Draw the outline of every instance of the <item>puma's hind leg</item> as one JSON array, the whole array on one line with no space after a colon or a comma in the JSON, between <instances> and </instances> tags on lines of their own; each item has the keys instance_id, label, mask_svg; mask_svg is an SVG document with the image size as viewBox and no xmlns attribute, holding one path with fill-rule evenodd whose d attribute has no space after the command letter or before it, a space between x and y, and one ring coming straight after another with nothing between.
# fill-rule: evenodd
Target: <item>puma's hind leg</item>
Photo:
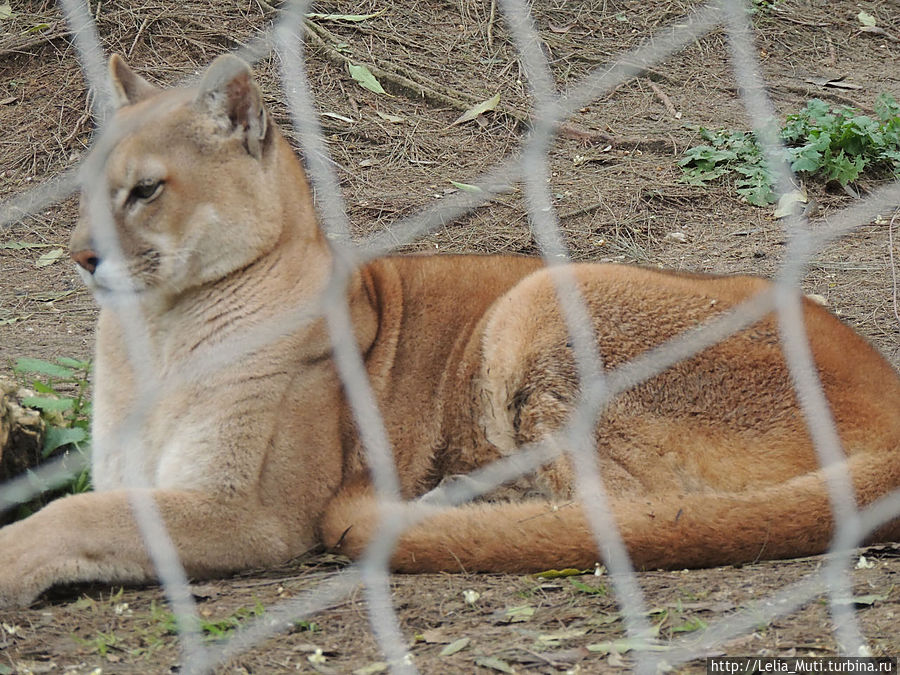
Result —
<instances>
[{"instance_id":1,"label":"puma's hind leg","mask_svg":"<svg viewBox=\"0 0 900 675\"><path fill-rule=\"evenodd\" d=\"M827 550L835 531L827 485L811 443L780 350L773 319L769 317L737 335L682 362L613 400L604 410L595 430L597 459L619 530L636 568L695 567L816 554ZM406 507L415 521L401 536L390 563L398 571L489 571L532 572L555 567L588 567L601 558L603 542L595 541L575 492L572 466L564 454L517 483L525 496L521 501L477 503L453 508L414 503ZM524 443L546 439L567 422L581 392L565 325L561 319L550 274L544 271L529 276L495 304L481 334L481 364L473 383L479 405L471 422L480 427L494 457L515 452ZM818 308L808 308L811 342L848 456L844 472L850 477L860 508L900 485L900 426L897 422L898 380L887 364L848 329ZM647 270L626 271L581 266L577 269L605 365L614 368L765 286L759 279L673 279ZM377 533L378 507L370 487L362 484L338 494L326 512L322 532L325 543L357 556ZM883 526L874 537L900 538L900 519ZM841 350L829 344L846 342L856 357L852 367L842 365Z\"/></svg>"}]
</instances>

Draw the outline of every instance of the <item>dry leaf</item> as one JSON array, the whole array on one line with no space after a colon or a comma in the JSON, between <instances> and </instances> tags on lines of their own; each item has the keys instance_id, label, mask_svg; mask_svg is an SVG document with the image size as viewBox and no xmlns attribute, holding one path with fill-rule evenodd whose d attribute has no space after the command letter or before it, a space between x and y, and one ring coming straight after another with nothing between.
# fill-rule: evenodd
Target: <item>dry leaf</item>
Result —
<instances>
[{"instance_id":1,"label":"dry leaf","mask_svg":"<svg viewBox=\"0 0 900 675\"><path fill-rule=\"evenodd\" d=\"M494 110L500 102L500 94L499 92L492 97L474 106L466 111L449 126L452 126L473 120L486 112Z\"/></svg>"},{"instance_id":2,"label":"dry leaf","mask_svg":"<svg viewBox=\"0 0 900 675\"><path fill-rule=\"evenodd\" d=\"M861 11L857 14L857 18L862 25L870 27L875 26L877 22L875 17L865 11Z\"/></svg>"},{"instance_id":3,"label":"dry leaf","mask_svg":"<svg viewBox=\"0 0 900 675\"><path fill-rule=\"evenodd\" d=\"M349 123L353 123L356 121L351 118L333 112L329 112L320 112L321 116L330 118Z\"/></svg>"},{"instance_id":4,"label":"dry leaf","mask_svg":"<svg viewBox=\"0 0 900 675\"><path fill-rule=\"evenodd\" d=\"M348 63L347 66L350 75L359 85L368 90L378 94L387 94L383 88L380 83L366 66L362 65L357 65Z\"/></svg>"},{"instance_id":5,"label":"dry leaf","mask_svg":"<svg viewBox=\"0 0 900 675\"><path fill-rule=\"evenodd\" d=\"M870 569L875 567L875 562L867 559L864 555L860 555L858 562L856 564L856 569Z\"/></svg>"},{"instance_id":6,"label":"dry leaf","mask_svg":"<svg viewBox=\"0 0 900 675\"><path fill-rule=\"evenodd\" d=\"M377 17L383 14L387 11L387 7L375 13L362 15L356 14L334 14L312 13L307 13L306 17L310 19L314 19L334 21L356 22L360 22Z\"/></svg>"},{"instance_id":7,"label":"dry leaf","mask_svg":"<svg viewBox=\"0 0 900 675\"><path fill-rule=\"evenodd\" d=\"M449 644L442 649L439 654L441 656L449 656L462 650L470 644L470 637L463 637Z\"/></svg>"},{"instance_id":8,"label":"dry leaf","mask_svg":"<svg viewBox=\"0 0 900 675\"><path fill-rule=\"evenodd\" d=\"M424 631L420 634L417 635L417 640L423 641L429 644L445 644L449 643L453 640L448 634L447 628L435 628Z\"/></svg>"},{"instance_id":9,"label":"dry leaf","mask_svg":"<svg viewBox=\"0 0 900 675\"><path fill-rule=\"evenodd\" d=\"M378 110L375 110L376 114L381 118L389 122L394 123L401 123L407 119L401 116L400 116L382 112Z\"/></svg>"},{"instance_id":10,"label":"dry leaf","mask_svg":"<svg viewBox=\"0 0 900 675\"><path fill-rule=\"evenodd\" d=\"M56 248L40 256L35 263L35 267L39 268L48 266L58 261L62 257L64 250L61 248Z\"/></svg>"},{"instance_id":11,"label":"dry leaf","mask_svg":"<svg viewBox=\"0 0 900 675\"><path fill-rule=\"evenodd\" d=\"M587 574L592 572L592 570L583 570L575 568L565 568L560 570L554 569L545 570L534 575L537 577L550 579L562 577L574 576Z\"/></svg>"},{"instance_id":12,"label":"dry leaf","mask_svg":"<svg viewBox=\"0 0 900 675\"><path fill-rule=\"evenodd\" d=\"M798 215L802 213L804 209L804 205L808 203L808 197L805 190L793 190L783 194L779 199L773 215L777 218L783 218L792 215Z\"/></svg>"},{"instance_id":13,"label":"dry leaf","mask_svg":"<svg viewBox=\"0 0 900 675\"><path fill-rule=\"evenodd\" d=\"M552 23L553 22L548 22L548 26L552 32L559 34L563 34L568 32L572 28L576 25L577 22L573 21L563 26L558 26Z\"/></svg>"},{"instance_id":14,"label":"dry leaf","mask_svg":"<svg viewBox=\"0 0 900 675\"><path fill-rule=\"evenodd\" d=\"M499 658L487 656L480 656L475 659L475 664L483 667L492 669L503 673L514 674L515 671L509 666L509 664Z\"/></svg>"},{"instance_id":15,"label":"dry leaf","mask_svg":"<svg viewBox=\"0 0 900 675\"><path fill-rule=\"evenodd\" d=\"M454 181L450 180L451 184L458 189L466 192L477 193L484 192L479 186L471 184Z\"/></svg>"},{"instance_id":16,"label":"dry leaf","mask_svg":"<svg viewBox=\"0 0 900 675\"><path fill-rule=\"evenodd\" d=\"M476 591L472 590L465 590L462 592L464 600L468 604L473 604L479 600L481 594Z\"/></svg>"},{"instance_id":17,"label":"dry leaf","mask_svg":"<svg viewBox=\"0 0 900 675\"><path fill-rule=\"evenodd\" d=\"M503 614L500 620L501 622L512 623L527 622L533 617L535 610L533 607L526 605L507 609Z\"/></svg>"}]
</instances>

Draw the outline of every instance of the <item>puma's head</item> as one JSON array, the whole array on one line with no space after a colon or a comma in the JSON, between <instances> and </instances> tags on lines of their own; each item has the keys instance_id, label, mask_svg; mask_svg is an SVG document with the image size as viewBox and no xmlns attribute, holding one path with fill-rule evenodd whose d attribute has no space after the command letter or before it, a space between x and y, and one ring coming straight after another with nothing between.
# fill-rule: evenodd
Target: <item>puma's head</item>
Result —
<instances>
[{"instance_id":1,"label":"puma's head","mask_svg":"<svg viewBox=\"0 0 900 675\"><path fill-rule=\"evenodd\" d=\"M228 54L215 60L196 87L161 90L132 71L118 55L109 60L109 72L117 111L83 167L80 218L71 238L70 251L88 285L97 292L125 290L143 292L158 289L170 295L215 281L248 266L274 248L289 221L297 221L296 202L288 214L284 194L290 192L301 199L308 195L299 164L291 152L283 153L286 143L272 124L246 62Z\"/></svg>"}]
</instances>

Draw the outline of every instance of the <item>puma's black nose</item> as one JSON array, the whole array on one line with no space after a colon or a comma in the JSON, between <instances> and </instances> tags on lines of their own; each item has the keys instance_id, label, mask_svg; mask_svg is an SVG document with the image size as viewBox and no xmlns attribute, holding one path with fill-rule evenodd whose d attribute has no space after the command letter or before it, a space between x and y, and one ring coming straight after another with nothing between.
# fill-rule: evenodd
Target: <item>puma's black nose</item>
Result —
<instances>
[{"instance_id":1,"label":"puma's black nose","mask_svg":"<svg viewBox=\"0 0 900 675\"><path fill-rule=\"evenodd\" d=\"M96 253L90 249L83 249L71 253L71 257L74 261L76 263L90 274L94 273L100 260Z\"/></svg>"}]
</instances>

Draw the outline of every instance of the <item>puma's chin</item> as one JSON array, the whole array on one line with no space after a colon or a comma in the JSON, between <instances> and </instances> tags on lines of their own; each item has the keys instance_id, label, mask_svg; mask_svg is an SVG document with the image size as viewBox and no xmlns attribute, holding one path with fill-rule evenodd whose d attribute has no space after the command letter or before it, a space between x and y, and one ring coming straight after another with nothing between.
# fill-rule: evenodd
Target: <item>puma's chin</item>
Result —
<instances>
[{"instance_id":1,"label":"puma's chin","mask_svg":"<svg viewBox=\"0 0 900 675\"><path fill-rule=\"evenodd\" d=\"M94 272L90 273L79 267L78 272L92 293L139 293L148 289L148 285L137 276L129 272L126 267L111 260L103 260L97 267Z\"/></svg>"}]
</instances>

